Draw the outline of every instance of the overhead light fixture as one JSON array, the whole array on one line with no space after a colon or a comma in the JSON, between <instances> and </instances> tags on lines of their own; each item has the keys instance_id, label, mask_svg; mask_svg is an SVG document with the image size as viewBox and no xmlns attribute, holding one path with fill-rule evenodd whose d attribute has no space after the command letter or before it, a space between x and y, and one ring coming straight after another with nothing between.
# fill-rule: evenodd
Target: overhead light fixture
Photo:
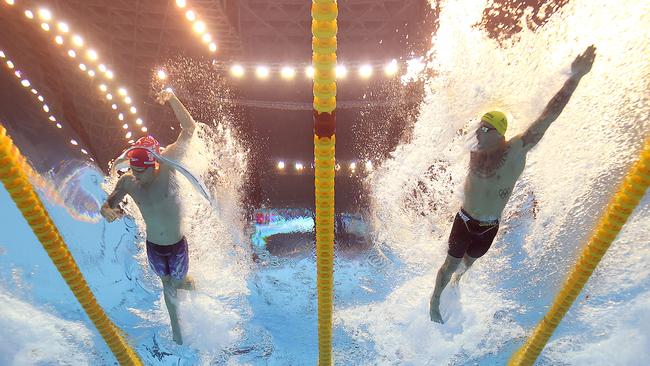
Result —
<instances>
[{"instance_id":1,"label":"overhead light fixture","mask_svg":"<svg viewBox=\"0 0 650 366\"><path fill-rule=\"evenodd\" d=\"M82 47L84 43L82 36L76 35L72 37L72 41L75 46L78 47Z\"/></svg>"},{"instance_id":2,"label":"overhead light fixture","mask_svg":"<svg viewBox=\"0 0 650 366\"><path fill-rule=\"evenodd\" d=\"M345 66L341 65L337 65L335 69L335 74L337 78L345 78L347 75L347 69Z\"/></svg>"},{"instance_id":3,"label":"overhead light fixture","mask_svg":"<svg viewBox=\"0 0 650 366\"><path fill-rule=\"evenodd\" d=\"M63 33L65 33L69 32L69 28L68 24L63 22L59 22L57 25L58 29Z\"/></svg>"},{"instance_id":4,"label":"overhead light fixture","mask_svg":"<svg viewBox=\"0 0 650 366\"><path fill-rule=\"evenodd\" d=\"M311 79L313 79L314 78L315 70L313 66L308 66L305 72L307 77Z\"/></svg>"},{"instance_id":5,"label":"overhead light fixture","mask_svg":"<svg viewBox=\"0 0 650 366\"><path fill-rule=\"evenodd\" d=\"M269 68L265 66L258 66L256 69L256 76L261 79L267 79L270 73Z\"/></svg>"},{"instance_id":6,"label":"overhead light fixture","mask_svg":"<svg viewBox=\"0 0 650 366\"><path fill-rule=\"evenodd\" d=\"M243 67L241 65L237 64L236 64L231 67L230 71L232 75L238 78L244 76L245 71Z\"/></svg>"},{"instance_id":7,"label":"overhead light fixture","mask_svg":"<svg viewBox=\"0 0 650 366\"><path fill-rule=\"evenodd\" d=\"M362 78L367 79L372 75L373 70L371 65L369 65L365 64L367 65L362 65L359 69L359 74Z\"/></svg>"},{"instance_id":8,"label":"overhead light fixture","mask_svg":"<svg viewBox=\"0 0 650 366\"><path fill-rule=\"evenodd\" d=\"M286 66L281 69L281 74L282 78L289 80L289 79L293 79L295 76L295 69L291 67L287 66Z\"/></svg>"},{"instance_id":9,"label":"overhead light fixture","mask_svg":"<svg viewBox=\"0 0 650 366\"><path fill-rule=\"evenodd\" d=\"M384 70L386 75L391 76L395 75L398 72L399 68L396 60L394 59L389 63L387 64Z\"/></svg>"},{"instance_id":10,"label":"overhead light fixture","mask_svg":"<svg viewBox=\"0 0 650 366\"><path fill-rule=\"evenodd\" d=\"M206 30L206 26L204 22L200 21L196 21L193 25L193 29L196 33L203 34Z\"/></svg>"},{"instance_id":11,"label":"overhead light fixture","mask_svg":"<svg viewBox=\"0 0 650 366\"><path fill-rule=\"evenodd\" d=\"M92 49L89 49L86 54L89 60L96 61L98 59L98 55L96 51Z\"/></svg>"},{"instance_id":12,"label":"overhead light fixture","mask_svg":"<svg viewBox=\"0 0 650 366\"><path fill-rule=\"evenodd\" d=\"M43 20L48 21L52 20L52 14L50 10L44 8L40 8L38 12L39 17Z\"/></svg>"}]
</instances>

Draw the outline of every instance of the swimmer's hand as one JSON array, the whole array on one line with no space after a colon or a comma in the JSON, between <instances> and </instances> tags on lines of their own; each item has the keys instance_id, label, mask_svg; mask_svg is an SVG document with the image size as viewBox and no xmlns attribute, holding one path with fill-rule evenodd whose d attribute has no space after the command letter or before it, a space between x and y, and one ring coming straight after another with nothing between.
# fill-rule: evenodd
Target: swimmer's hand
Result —
<instances>
[{"instance_id":1,"label":"swimmer's hand","mask_svg":"<svg viewBox=\"0 0 650 366\"><path fill-rule=\"evenodd\" d=\"M175 95L172 90L171 88L166 88L159 92L156 98L157 102L162 105L163 105L174 97L175 97Z\"/></svg>"},{"instance_id":2,"label":"swimmer's hand","mask_svg":"<svg viewBox=\"0 0 650 366\"><path fill-rule=\"evenodd\" d=\"M578 77L582 77L590 71L596 56L595 52L596 48L591 44L581 55L578 55L571 65L571 70L573 75Z\"/></svg>"},{"instance_id":3,"label":"swimmer's hand","mask_svg":"<svg viewBox=\"0 0 650 366\"><path fill-rule=\"evenodd\" d=\"M101 208L100 212L103 217L109 222L111 222L124 216L124 212L119 208L114 209L109 206L107 201Z\"/></svg>"}]
</instances>

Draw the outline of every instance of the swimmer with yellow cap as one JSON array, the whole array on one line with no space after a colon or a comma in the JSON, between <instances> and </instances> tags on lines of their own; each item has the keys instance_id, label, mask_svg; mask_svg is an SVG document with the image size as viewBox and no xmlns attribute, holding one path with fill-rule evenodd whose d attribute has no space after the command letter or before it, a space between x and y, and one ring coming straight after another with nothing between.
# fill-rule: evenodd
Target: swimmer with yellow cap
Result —
<instances>
[{"instance_id":1,"label":"swimmer with yellow cap","mask_svg":"<svg viewBox=\"0 0 650 366\"><path fill-rule=\"evenodd\" d=\"M465 181L463 204L454 220L448 242L449 247L445 261L437 273L435 287L430 302L430 317L433 322L444 323L439 308L441 293L450 281L457 284L461 276L474 262L488 251L497 233L503 211L511 195L516 182L524 170L527 154L540 140L553 121L557 119L577 87L581 78L589 72L595 58L595 47L589 46L583 54L577 56L571 66L572 74L561 89L550 101L540 116L523 134L515 136L509 140L504 139L509 124L506 115L500 111L491 111L482 115L480 124L476 131L478 145L476 150L471 151L469 173ZM462 261L464 265L460 272L451 278Z\"/></svg>"}]
</instances>

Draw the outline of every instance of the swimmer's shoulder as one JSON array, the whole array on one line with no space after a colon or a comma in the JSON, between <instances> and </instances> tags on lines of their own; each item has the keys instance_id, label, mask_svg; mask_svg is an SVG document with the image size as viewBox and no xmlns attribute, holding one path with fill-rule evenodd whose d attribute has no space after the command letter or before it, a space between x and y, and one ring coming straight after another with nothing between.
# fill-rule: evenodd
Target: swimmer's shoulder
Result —
<instances>
[{"instance_id":1,"label":"swimmer's shoulder","mask_svg":"<svg viewBox=\"0 0 650 366\"><path fill-rule=\"evenodd\" d=\"M513 157L517 156L522 157L524 157L527 151L525 148L522 134L520 134L513 137L509 140L508 141L509 150L509 154Z\"/></svg>"}]
</instances>

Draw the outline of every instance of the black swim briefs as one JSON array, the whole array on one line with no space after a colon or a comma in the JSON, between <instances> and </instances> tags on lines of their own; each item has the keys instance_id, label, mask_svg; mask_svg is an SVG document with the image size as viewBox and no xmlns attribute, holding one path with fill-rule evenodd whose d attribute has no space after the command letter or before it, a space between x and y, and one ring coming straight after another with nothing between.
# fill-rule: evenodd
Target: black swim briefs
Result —
<instances>
[{"instance_id":1,"label":"black swim briefs","mask_svg":"<svg viewBox=\"0 0 650 366\"><path fill-rule=\"evenodd\" d=\"M481 222L471 217L466 211L461 208L455 218L449 238L448 242L449 246L448 254L456 258L462 258L466 254L473 258L480 258L488 251L497 233L499 225L498 221L487 223Z\"/></svg>"}]
</instances>

